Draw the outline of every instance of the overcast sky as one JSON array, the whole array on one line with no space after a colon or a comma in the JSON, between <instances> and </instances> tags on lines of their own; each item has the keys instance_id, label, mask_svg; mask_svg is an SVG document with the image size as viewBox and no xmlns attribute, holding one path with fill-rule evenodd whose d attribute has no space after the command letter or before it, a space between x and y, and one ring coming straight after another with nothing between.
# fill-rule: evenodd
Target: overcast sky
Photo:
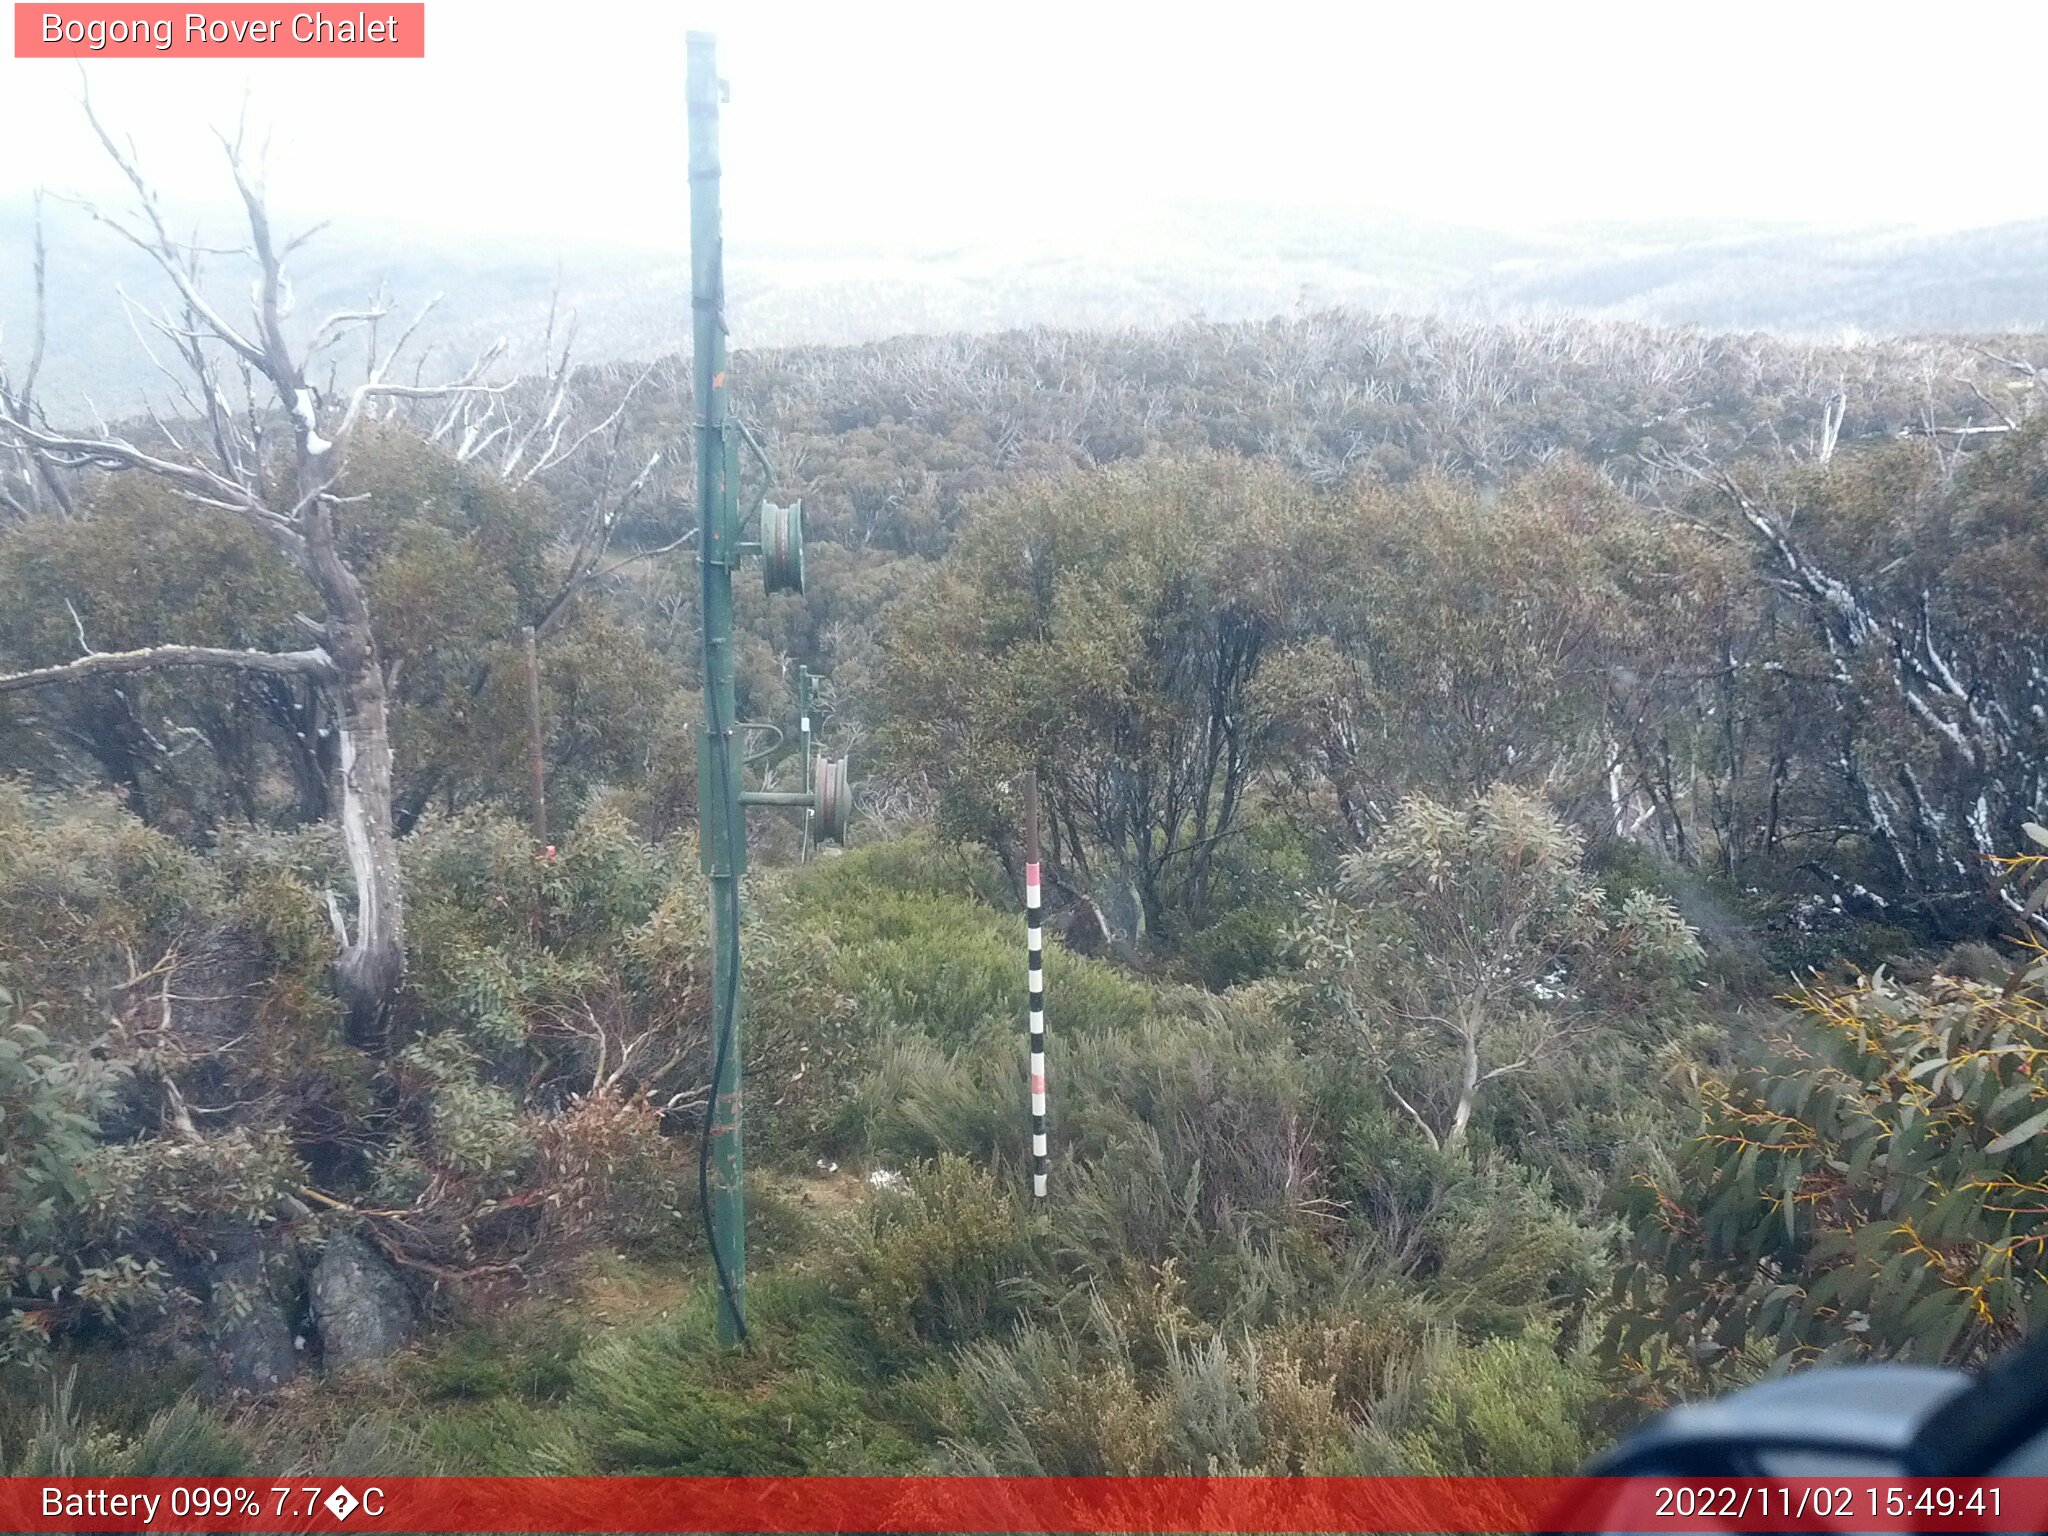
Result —
<instances>
[{"instance_id":1,"label":"overcast sky","mask_svg":"<svg viewBox=\"0 0 2048 1536\"><path fill-rule=\"evenodd\" d=\"M425 61L95 61L85 66L95 97L178 202L215 202L222 186L209 126L232 123L246 85L253 119L272 127L271 184L279 204L346 219L384 216L442 230L673 245L684 236L683 37L692 26L717 30L732 95L726 118L729 226L734 238L868 240L1080 235L1171 199L1206 196L1400 212L1511 229L1564 220L1698 217L1955 226L2048 215L2048 179L2031 173L2048 5L1737 3L1727 0L1632 0L1628 3L1179 3L670 3L660 0L431 0ZM78 65L0 57L0 198L37 184L90 192L104 187L104 169L76 109Z\"/></svg>"}]
</instances>

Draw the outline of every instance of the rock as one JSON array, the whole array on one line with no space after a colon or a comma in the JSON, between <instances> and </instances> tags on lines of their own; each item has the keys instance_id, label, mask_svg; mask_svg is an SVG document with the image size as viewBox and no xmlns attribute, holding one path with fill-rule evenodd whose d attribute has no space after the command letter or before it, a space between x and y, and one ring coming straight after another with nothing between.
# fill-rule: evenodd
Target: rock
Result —
<instances>
[{"instance_id":1,"label":"rock","mask_svg":"<svg viewBox=\"0 0 2048 1536\"><path fill-rule=\"evenodd\" d=\"M410 1295L393 1269L361 1239L343 1234L328 1240L309 1280L312 1317L320 1335L325 1362L330 1368L347 1369L378 1365L406 1346L414 1335L415 1319Z\"/></svg>"},{"instance_id":2,"label":"rock","mask_svg":"<svg viewBox=\"0 0 2048 1536\"><path fill-rule=\"evenodd\" d=\"M207 1308L207 1331L212 1382L221 1389L265 1393L286 1384L296 1372L298 1361L290 1325L271 1291L260 1251L252 1243L238 1252L224 1253L214 1268Z\"/></svg>"},{"instance_id":3,"label":"rock","mask_svg":"<svg viewBox=\"0 0 2048 1536\"><path fill-rule=\"evenodd\" d=\"M1087 956L1100 956L1112 948L1114 940L1109 924L1099 905L1091 898L1083 896L1056 919L1065 947L1076 953Z\"/></svg>"}]
</instances>

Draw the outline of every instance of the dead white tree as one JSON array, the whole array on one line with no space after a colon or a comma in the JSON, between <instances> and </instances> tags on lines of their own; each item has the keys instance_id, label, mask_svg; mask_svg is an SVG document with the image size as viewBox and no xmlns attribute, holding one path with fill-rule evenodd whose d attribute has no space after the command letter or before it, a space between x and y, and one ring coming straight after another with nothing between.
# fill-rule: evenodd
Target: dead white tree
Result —
<instances>
[{"instance_id":1,"label":"dead white tree","mask_svg":"<svg viewBox=\"0 0 2048 1536\"><path fill-rule=\"evenodd\" d=\"M39 192L34 203L32 272L33 306L28 356L19 377L14 377L0 358L0 413L19 420L47 424L36 395L46 344L45 314L47 257L42 216L42 200ZM0 445L0 512L9 520L26 520L43 512L46 502L65 518L73 514L73 506L65 481L49 462L19 442Z\"/></svg>"},{"instance_id":2,"label":"dead white tree","mask_svg":"<svg viewBox=\"0 0 2048 1536\"><path fill-rule=\"evenodd\" d=\"M507 387L487 379L502 343L456 380L435 384L392 377L427 310L384 346L378 329L391 313L382 302L324 318L296 348L286 330L293 300L288 264L312 231L280 242L273 231L260 166L252 167L239 136L221 139L246 224L247 245L225 252L174 236L132 142L116 142L86 101L87 119L134 195L127 214L86 211L149 258L172 290L168 302L150 308L127 300L144 346L173 391L169 413L151 407L154 429L145 446L102 425L90 436L58 429L35 404L33 390L42 326L23 383L0 393L0 442L63 505L63 476L83 471L136 472L152 478L189 503L235 512L263 534L308 578L322 605L320 616L302 620L315 644L302 651L266 652L168 644L119 654L88 652L68 664L0 676L0 692L54 686L109 673L193 667L292 675L315 682L330 705L335 751L331 798L354 887L352 922L331 892L328 901L337 943L335 983L358 1041L375 1044L403 973L405 916L393 819L392 755L387 690L362 583L344 555L337 515L348 503L347 466L352 433L393 402L458 401L500 394ZM365 336L370 343L360 382L329 397L313 385L313 373L339 341ZM252 269L249 314L233 318L203 277L205 257L234 256Z\"/></svg>"},{"instance_id":3,"label":"dead white tree","mask_svg":"<svg viewBox=\"0 0 2048 1536\"><path fill-rule=\"evenodd\" d=\"M1793 510L1775 506L1769 488L1753 491L1728 470L1697 454L1667 459L1671 466L1725 500L1752 533L1761 571L1808 614L1826 653L1842 737L1834 765L1860 813L1866 834L1895 868L1903 890L1934 896L1987 895L2035 932L2048 932L2048 920L1998 877L1999 859L2018 845L2020 826L2048 815L2048 777L2039 752L2039 722L2048 716L2048 656L2030 635L2005 636L1994 668L1960 659L1957 633L1945 635L1934 592L1923 588L1914 601L1891 600L1834 571L1793 535ZM1878 717L1897 722L1872 764L1862 728ZM1882 908L1885 899L1852 884L1850 893Z\"/></svg>"},{"instance_id":4,"label":"dead white tree","mask_svg":"<svg viewBox=\"0 0 2048 1536\"><path fill-rule=\"evenodd\" d=\"M564 560L559 582L528 622L542 640L560 626L580 592L607 573L602 566L620 520L650 486L668 454L657 448L635 469L627 459L633 403L653 379L659 387L676 388L675 378L657 379L662 363L645 365L629 382L610 411L589 425L582 424L574 350L576 316L568 316L558 345L559 293L551 304L541 347L546 372L508 389L460 391L438 402L401 401L398 408L409 413L412 425L460 462L490 474L515 490L546 483L551 474L574 460L600 454L597 478L562 537ZM648 558L680 546L680 539L660 550L644 551L634 558Z\"/></svg>"}]
</instances>

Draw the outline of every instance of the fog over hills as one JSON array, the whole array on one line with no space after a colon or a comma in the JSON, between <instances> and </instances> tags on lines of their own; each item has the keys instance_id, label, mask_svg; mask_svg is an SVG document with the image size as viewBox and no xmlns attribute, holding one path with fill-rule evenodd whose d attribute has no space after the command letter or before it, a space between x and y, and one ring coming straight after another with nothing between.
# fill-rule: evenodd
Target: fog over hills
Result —
<instances>
[{"instance_id":1,"label":"fog over hills","mask_svg":"<svg viewBox=\"0 0 2048 1536\"><path fill-rule=\"evenodd\" d=\"M1028 326L1155 327L1196 316L1232 321L1329 306L1511 318L1562 312L1721 330L1765 329L1795 336L2048 328L2048 221L1940 233L1904 228L1829 229L1761 224L1580 225L1516 234L1389 216L1348 216L1281 207L1181 203L1111 228L1048 229L1030 244L893 245L835 241L829 229L807 244L732 241L728 257L734 339L745 347L861 342L904 333L987 332ZM432 338L449 363L504 335L521 365L535 363L552 294L578 318L577 356L588 362L656 356L686 343L688 266L683 251L493 240L469 244L354 223L324 231L296 262L299 321L356 306L381 283L404 314L440 294ZM75 207L48 205L50 336L43 395L54 413L130 412L155 378L118 293L154 297L160 288L140 258ZM0 356L21 357L31 312L31 209L19 200L0 207ZM232 302L229 258L218 259L224 301Z\"/></svg>"}]
</instances>

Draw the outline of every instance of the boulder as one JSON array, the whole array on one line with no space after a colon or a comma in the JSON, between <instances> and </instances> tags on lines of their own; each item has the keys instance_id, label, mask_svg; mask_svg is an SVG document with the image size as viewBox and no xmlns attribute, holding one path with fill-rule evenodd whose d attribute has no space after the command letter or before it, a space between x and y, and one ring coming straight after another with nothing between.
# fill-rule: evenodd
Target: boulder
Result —
<instances>
[{"instance_id":1,"label":"boulder","mask_svg":"<svg viewBox=\"0 0 2048 1536\"><path fill-rule=\"evenodd\" d=\"M344 1233L328 1240L311 1275L309 1287L312 1317L320 1336L325 1364L332 1369L374 1367L404 1348L413 1337L416 1321L411 1297L397 1274L366 1242Z\"/></svg>"},{"instance_id":2,"label":"boulder","mask_svg":"<svg viewBox=\"0 0 2048 1536\"><path fill-rule=\"evenodd\" d=\"M212 1384L223 1390L265 1393L286 1384L296 1372L298 1359L291 1327L270 1286L260 1251L253 1244L221 1256L212 1271L206 1326Z\"/></svg>"}]
</instances>

